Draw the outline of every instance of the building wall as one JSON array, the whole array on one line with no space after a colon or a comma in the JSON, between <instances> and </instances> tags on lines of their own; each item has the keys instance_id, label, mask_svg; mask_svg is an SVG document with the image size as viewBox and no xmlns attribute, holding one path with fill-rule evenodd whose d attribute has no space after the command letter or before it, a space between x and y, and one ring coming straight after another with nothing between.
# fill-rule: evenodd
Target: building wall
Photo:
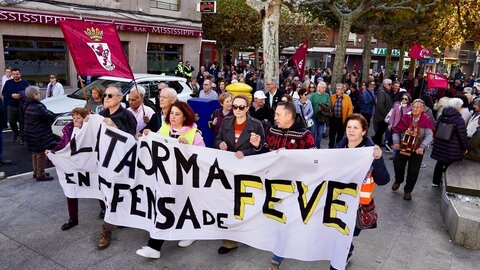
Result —
<instances>
[{"instance_id":1,"label":"building wall","mask_svg":"<svg viewBox=\"0 0 480 270\"><path fill-rule=\"evenodd\" d=\"M100 19L108 21L124 22L141 25L159 26L176 29L195 30L195 34L189 33L161 34L152 30L131 30L118 31L121 41L128 44L128 59L133 73L147 73L147 49L148 43L154 43L171 44L183 46L181 60L190 61L193 67L198 71L199 63L199 55L201 43L201 15L195 12L195 3L191 1L171 0L164 0L160 1L174 4L178 4L178 11L161 8L151 8L149 0L130 1L126 0L109 1L93 0L78 1L74 0L65 0L62 2L92 6L92 12L87 11L83 8L49 5L45 3L28 1L22 4L4 7L0 7L0 52L0 69L3 70L5 66L5 48L3 48L5 36L37 39L56 39L63 40L63 35L58 25L52 23L48 24L28 23L7 19L6 12L12 11L22 13L34 13L49 14L53 16L73 16ZM77 76L73 61L68 53L66 61L68 72L66 80L68 85L76 85ZM108 9L120 9L126 11L132 19L128 19L124 16ZM47 76L41 75L46 77L44 82L48 82Z\"/></svg>"}]
</instances>

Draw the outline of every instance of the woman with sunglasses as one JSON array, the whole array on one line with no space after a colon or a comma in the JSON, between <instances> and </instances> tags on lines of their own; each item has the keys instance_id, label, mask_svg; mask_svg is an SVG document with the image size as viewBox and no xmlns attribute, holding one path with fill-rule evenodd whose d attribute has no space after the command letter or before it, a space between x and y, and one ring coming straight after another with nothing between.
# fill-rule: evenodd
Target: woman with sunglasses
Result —
<instances>
[{"instance_id":1,"label":"woman with sunglasses","mask_svg":"<svg viewBox=\"0 0 480 270\"><path fill-rule=\"evenodd\" d=\"M314 83L310 83L307 90L309 91L307 92L308 98L313 94L316 92L316 85Z\"/></svg>"},{"instance_id":2,"label":"woman with sunglasses","mask_svg":"<svg viewBox=\"0 0 480 270\"><path fill-rule=\"evenodd\" d=\"M259 153L251 143L251 136L260 137L260 145L263 145L265 139L263 127L261 122L247 114L250 105L248 97L244 95L237 95L233 100L232 104L233 112L233 116L227 116L223 121L220 131L215 140L215 146L221 150L226 151L235 152L234 154L238 159L242 159L244 156L253 155ZM239 247L236 241L223 240L223 244L218 250L218 254L225 254Z\"/></svg>"}]
</instances>

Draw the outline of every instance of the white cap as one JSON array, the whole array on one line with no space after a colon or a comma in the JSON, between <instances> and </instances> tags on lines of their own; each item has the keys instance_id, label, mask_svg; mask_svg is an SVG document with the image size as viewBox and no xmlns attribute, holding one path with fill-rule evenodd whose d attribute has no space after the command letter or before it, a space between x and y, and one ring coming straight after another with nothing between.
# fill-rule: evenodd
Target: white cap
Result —
<instances>
[{"instance_id":1,"label":"white cap","mask_svg":"<svg viewBox=\"0 0 480 270\"><path fill-rule=\"evenodd\" d=\"M232 85L234 83L238 83L238 80L234 79L235 80L231 80Z\"/></svg>"},{"instance_id":2,"label":"white cap","mask_svg":"<svg viewBox=\"0 0 480 270\"><path fill-rule=\"evenodd\" d=\"M259 90L261 91L256 91L254 94L254 98L261 99L266 99L266 97L263 91Z\"/></svg>"},{"instance_id":3,"label":"white cap","mask_svg":"<svg viewBox=\"0 0 480 270\"><path fill-rule=\"evenodd\" d=\"M399 92L406 92L408 91L404 88L400 88Z\"/></svg>"}]
</instances>

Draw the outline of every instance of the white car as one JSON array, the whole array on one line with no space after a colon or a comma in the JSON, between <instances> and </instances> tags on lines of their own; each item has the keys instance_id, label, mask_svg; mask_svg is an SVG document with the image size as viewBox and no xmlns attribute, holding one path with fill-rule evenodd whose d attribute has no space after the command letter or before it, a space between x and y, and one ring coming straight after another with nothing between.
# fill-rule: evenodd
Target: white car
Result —
<instances>
[{"instance_id":1,"label":"white car","mask_svg":"<svg viewBox=\"0 0 480 270\"><path fill-rule=\"evenodd\" d=\"M47 109L58 115L52 126L53 133L61 138L62 135L62 130L65 125L72 121L71 116L71 111L77 107L84 107L86 103L85 97L82 89L78 89L70 95L62 95L42 100L42 103L46 104ZM134 74L135 80L137 84L143 86L146 90L146 96L155 103L155 97L158 97L158 84L161 82L167 83L169 87L176 89L178 99L185 102L191 98L192 90L187 84L187 80L184 78L172 76L149 74ZM123 94L128 94L130 90L134 85L133 80L125 78L103 76L85 86L85 90L88 97L90 97L90 91L93 86L97 86L104 90L110 85L115 85L122 89ZM125 95L124 99L125 105L127 101L127 95Z\"/></svg>"}]
</instances>

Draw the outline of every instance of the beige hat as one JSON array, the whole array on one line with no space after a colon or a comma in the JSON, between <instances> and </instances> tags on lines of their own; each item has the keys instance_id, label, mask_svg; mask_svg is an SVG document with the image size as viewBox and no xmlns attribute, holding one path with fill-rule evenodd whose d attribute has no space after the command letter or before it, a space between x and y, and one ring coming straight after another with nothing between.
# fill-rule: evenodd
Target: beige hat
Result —
<instances>
[{"instance_id":1,"label":"beige hat","mask_svg":"<svg viewBox=\"0 0 480 270\"><path fill-rule=\"evenodd\" d=\"M254 98L261 99L266 99L266 97L263 91L259 90L261 91L256 91L254 94Z\"/></svg>"}]
</instances>

